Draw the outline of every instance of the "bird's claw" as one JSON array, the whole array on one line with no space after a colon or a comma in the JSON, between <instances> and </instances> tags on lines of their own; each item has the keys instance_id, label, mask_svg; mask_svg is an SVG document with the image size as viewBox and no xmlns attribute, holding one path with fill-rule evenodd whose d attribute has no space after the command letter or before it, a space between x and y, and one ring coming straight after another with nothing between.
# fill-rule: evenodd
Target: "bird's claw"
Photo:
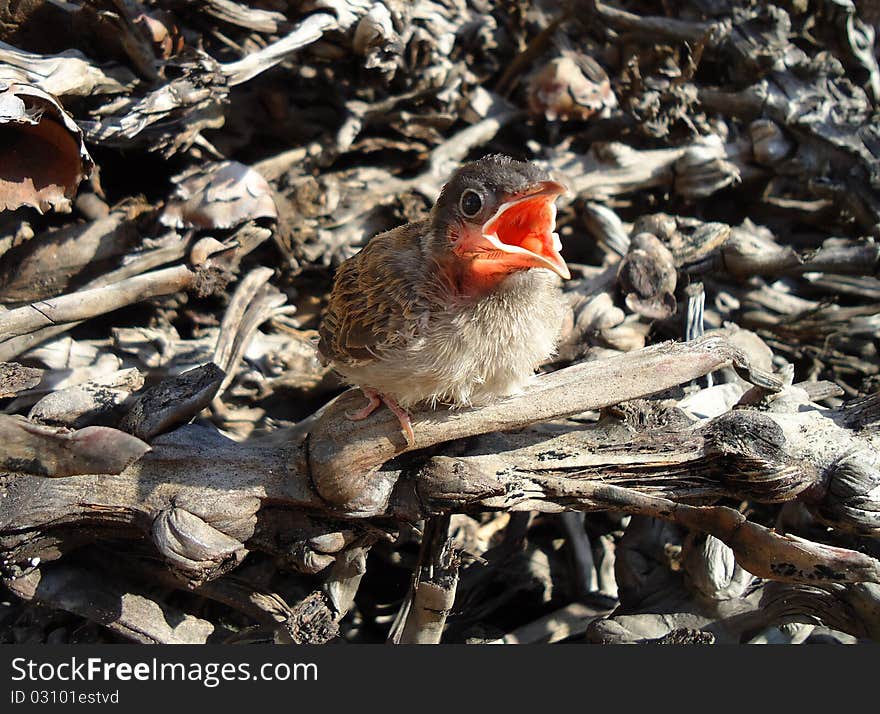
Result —
<instances>
[{"instance_id":1,"label":"bird's claw","mask_svg":"<svg viewBox=\"0 0 880 714\"><path fill-rule=\"evenodd\" d=\"M394 401L383 398L389 409L397 416L408 447L415 447L415 437L411 419L409 413L398 405Z\"/></svg>"},{"instance_id":2,"label":"bird's claw","mask_svg":"<svg viewBox=\"0 0 880 714\"><path fill-rule=\"evenodd\" d=\"M354 412L346 412L346 418L352 421L358 421L366 419L369 416L381 405L382 399L377 391L370 389L362 389L362 391L369 401L367 405L360 409Z\"/></svg>"},{"instance_id":3,"label":"bird's claw","mask_svg":"<svg viewBox=\"0 0 880 714\"><path fill-rule=\"evenodd\" d=\"M413 447L415 443L415 436L410 416L408 412L398 405L396 401L371 388L360 388L369 401L367 405L354 412L346 412L346 416L349 420L358 421L365 419L369 416L383 403L397 416L408 447Z\"/></svg>"}]
</instances>

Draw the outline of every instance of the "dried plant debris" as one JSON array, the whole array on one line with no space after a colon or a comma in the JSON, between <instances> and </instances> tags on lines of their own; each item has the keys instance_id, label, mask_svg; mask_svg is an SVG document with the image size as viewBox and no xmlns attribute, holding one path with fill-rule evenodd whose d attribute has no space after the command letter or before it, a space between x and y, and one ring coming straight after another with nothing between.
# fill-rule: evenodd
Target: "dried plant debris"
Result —
<instances>
[{"instance_id":1,"label":"dried plant debris","mask_svg":"<svg viewBox=\"0 0 880 714\"><path fill-rule=\"evenodd\" d=\"M180 228L222 229L236 227L245 222L263 218L276 220L278 215L272 196L272 190L267 182L259 173L238 162L220 162L196 169L188 175L175 177L176 191L159 220L165 225Z\"/></svg>"},{"instance_id":2,"label":"dried plant debris","mask_svg":"<svg viewBox=\"0 0 880 714\"><path fill-rule=\"evenodd\" d=\"M91 174L93 163L84 143L81 129L53 96L35 86L8 80L0 70L0 183L0 211L12 210L24 206L35 208L41 213L49 210L69 211L72 199L81 181Z\"/></svg>"},{"instance_id":3,"label":"dried plant debris","mask_svg":"<svg viewBox=\"0 0 880 714\"><path fill-rule=\"evenodd\" d=\"M149 445L121 431L107 427L91 426L75 431L45 427L8 415L3 415L0 419L0 429L3 435L3 470L33 474L45 477L63 477L91 473L119 473L149 450Z\"/></svg>"},{"instance_id":4,"label":"dried plant debris","mask_svg":"<svg viewBox=\"0 0 880 714\"><path fill-rule=\"evenodd\" d=\"M0 4L0 577L8 597L0 610L0 642L531 643L850 643L880 639L880 460L880 92L878 4L872 1L757 2L658 1L485 3L474 0L268 2L139 0ZM495 152L533 161L570 189L558 201L557 229L571 274L562 291L563 332L557 351L519 396L476 409L414 408L415 444L406 443L390 410L353 422L345 414L364 406L318 354L318 328L336 269L379 232L428 217L441 188L461 163Z\"/></svg>"},{"instance_id":5,"label":"dried plant debris","mask_svg":"<svg viewBox=\"0 0 880 714\"><path fill-rule=\"evenodd\" d=\"M595 115L608 116L617 103L608 77L602 67L589 56L569 52L550 61L534 72L528 83L528 94L529 110L536 115L545 117L548 121L577 119L585 120Z\"/></svg>"},{"instance_id":6,"label":"dried plant debris","mask_svg":"<svg viewBox=\"0 0 880 714\"><path fill-rule=\"evenodd\" d=\"M0 364L0 398L5 398L12 397L19 393L34 387L41 382L42 375L42 371L38 369L30 367L26 367L16 363L11 363L5 362Z\"/></svg>"},{"instance_id":7,"label":"dried plant debris","mask_svg":"<svg viewBox=\"0 0 880 714\"><path fill-rule=\"evenodd\" d=\"M45 56L23 51L0 41L0 61L3 65L0 75L9 78L18 78L21 82L33 85L57 98L74 97L86 97L94 95L122 94L131 89L135 79L134 75L123 67L115 67L107 72L89 62L85 55L76 50L69 50L53 55Z\"/></svg>"}]
</instances>

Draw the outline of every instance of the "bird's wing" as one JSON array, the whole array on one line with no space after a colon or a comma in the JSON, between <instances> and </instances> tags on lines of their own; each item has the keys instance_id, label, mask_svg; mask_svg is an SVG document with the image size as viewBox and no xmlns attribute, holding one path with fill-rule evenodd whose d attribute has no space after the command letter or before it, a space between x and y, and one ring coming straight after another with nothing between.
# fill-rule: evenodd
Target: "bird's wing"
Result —
<instances>
[{"instance_id":1,"label":"bird's wing","mask_svg":"<svg viewBox=\"0 0 880 714\"><path fill-rule=\"evenodd\" d=\"M376 236L357 254L348 260L339 268L319 332L320 336L319 350L325 357L337 362L351 365L380 359L383 353L405 344L416 333L420 313L423 309L419 290L424 264L421 248L421 233L428 228L422 223L407 225Z\"/></svg>"}]
</instances>

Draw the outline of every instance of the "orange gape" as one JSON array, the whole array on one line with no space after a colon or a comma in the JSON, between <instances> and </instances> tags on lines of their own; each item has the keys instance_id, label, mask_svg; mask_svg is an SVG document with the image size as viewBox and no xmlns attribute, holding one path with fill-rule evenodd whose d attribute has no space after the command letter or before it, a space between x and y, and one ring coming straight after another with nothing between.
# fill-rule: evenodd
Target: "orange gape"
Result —
<instances>
[{"instance_id":1,"label":"orange gape","mask_svg":"<svg viewBox=\"0 0 880 714\"><path fill-rule=\"evenodd\" d=\"M528 251L555 261L557 253L551 239L555 222L555 195L540 194L533 197L528 197L516 202L484 226L485 233L495 233L503 244L520 247Z\"/></svg>"}]
</instances>

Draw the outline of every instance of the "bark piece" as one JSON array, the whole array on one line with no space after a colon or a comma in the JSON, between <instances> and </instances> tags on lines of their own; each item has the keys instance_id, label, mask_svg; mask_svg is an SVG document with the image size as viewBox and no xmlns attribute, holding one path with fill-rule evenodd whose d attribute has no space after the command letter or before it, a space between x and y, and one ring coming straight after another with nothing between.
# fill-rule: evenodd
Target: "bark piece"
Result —
<instances>
[{"instance_id":1,"label":"bark piece","mask_svg":"<svg viewBox=\"0 0 880 714\"><path fill-rule=\"evenodd\" d=\"M202 229L232 228L248 221L263 218L277 220L278 214L272 197L273 191L262 176L245 165L232 161L224 161L198 168L176 179L177 186L174 196L167 206L160 219L164 225L180 228L185 227L196 227Z\"/></svg>"},{"instance_id":2,"label":"bark piece","mask_svg":"<svg viewBox=\"0 0 880 714\"><path fill-rule=\"evenodd\" d=\"M672 254L655 236L649 233L641 233L633 237L628 253L620 263L618 269L618 280L621 291L625 296L625 301L630 310L650 319L665 319L674 314L677 304L674 295L677 282L677 276Z\"/></svg>"},{"instance_id":3,"label":"bark piece","mask_svg":"<svg viewBox=\"0 0 880 714\"><path fill-rule=\"evenodd\" d=\"M0 399L14 396L39 384L42 378L43 370L31 367L26 367L20 364L12 362L0 362Z\"/></svg>"},{"instance_id":4,"label":"bark piece","mask_svg":"<svg viewBox=\"0 0 880 714\"><path fill-rule=\"evenodd\" d=\"M221 127L225 120L223 111L228 97L228 87L219 65L212 58L202 53L195 52L187 55L179 55L166 63L165 71L176 77L141 97L129 96L104 108L99 118L79 121L88 141L103 146L125 149L140 148L158 152L167 157L184 150L201 140L202 130Z\"/></svg>"},{"instance_id":5,"label":"bark piece","mask_svg":"<svg viewBox=\"0 0 880 714\"><path fill-rule=\"evenodd\" d=\"M242 543L216 529L197 516L182 508L174 507L160 513L154 520L151 533L153 541L174 572L183 577L190 586L196 586L215 578L239 565L247 553Z\"/></svg>"},{"instance_id":6,"label":"bark piece","mask_svg":"<svg viewBox=\"0 0 880 714\"><path fill-rule=\"evenodd\" d=\"M33 406L28 415L29 419L38 423L55 426L65 426L76 429L100 422L115 422L114 418L131 394L143 386L144 378L137 369L128 369L103 377L49 393Z\"/></svg>"},{"instance_id":7,"label":"bark piece","mask_svg":"<svg viewBox=\"0 0 880 714\"><path fill-rule=\"evenodd\" d=\"M392 628L392 641L396 644L440 644L447 618L454 604L458 581L459 560L449 537L450 516L445 515L427 522L423 536L419 564L416 570L410 592L401 610L402 620Z\"/></svg>"},{"instance_id":8,"label":"bark piece","mask_svg":"<svg viewBox=\"0 0 880 714\"><path fill-rule=\"evenodd\" d=\"M318 12L309 16L296 25L287 36L255 52L249 54L240 60L220 66L231 87L245 82L279 63L303 47L320 39L324 33L338 25L337 18L327 13Z\"/></svg>"},{"instance_id":9,"label":"bark piece","mask_svg":"<svg viewBox=\"0 0 880 714\"><path fill-rule=\"evenodd\" d=\"M146 443L122 431L106 427L92 426L73 432L36 425L16 417L0 414L0 443L4 444L0 456L5 470L55 477L75 476L81 474L118 474L150 450Z\"/></svg>"},{"instance_id":10,"label":"bark piece","mask_svg":"<svg viewBox=\"0 0 880 714\"><path fill-rule=\"evenodd\" d=\"M274 272L268 268L256 268L241 281L232 298L223 320L214 350L213 362L221 367L226 374L218 392L219 397L234 379L240 363L246 352L259 326L276 314L280 314L280 310L286 301L286 297L267 282ZM287 312L292 312L294 308L288 308Z\"/></svg>"},{"instance_id":11,"label":"bark piece","mask_svg":"<svg viewBox=\"0 0 880 714\"><path fill-rule=\"evenodd\" d=\"M159 602L126 581L108 574L99 576L76 567L60 564L34 571L23 577L5 581L6 586L15 594L23 599L70 612L107 627L111 631L129 640L142 644L205 644L216 628L209 622Z\"/></svg>"},{"instance_id":12,"label":"bark piece","mask_svg":"<svg viewBox=\"0 0 880 714\"><path fill-rule=\"evenodd\" d=\"M210 404L219 389L225 374L216 364L210 363L176 376L168 378L139 397L121 423L122 429L146 441L178 425L189 421Z\"/></svg>"},{"instance_id":13,"label":"bark piece","mask_svg":"<svg viewBox=\"0 0 880 714\"><path fill-rule=\"evenodd\" d=\"M70 210L71 201L81 181L91 175L93 163L83 141L82 131L53 96L36 87L0 78L0 212L26 206L34 208L41 213L51 210L66 212Z\"/></svg>"},{"instance_id":14,"label":"bark piece","mask_svg":"<svg viewBox=\"0 0 880 714\"><path fill-rule=\"evenodd\" d=\"M77 50L68 50L49 56L30 53L0 41L0 79L14 79L19 82L33 85L45 92L60 98L99 95L121 94L129 90L135 79L133 75L122 67L114 67L106 72L89 61L87 57Z\"/></svg>"},{"instance_id":15,"label":"bark piece","mask_svg":"<svg viewBox=\"0 0 880 714\"><path fill-rule=\"evenodd\" d=\"M492 641L486 644L551 644L571 637L576 638L582 636L587 627L594 621L598 620L609 613L608 609L599 608L576 602L557 610L533 622L526 624L507 634L503 638Z\"/></svg>"},{"instance_id":16,"label":"bark piece","mask_svg":"<svg viewBox=\"0 0 880 714\"><path fill-rule=\"evenodd\" d=\"M327 601L329 597L324 593L319 591L311 594L294 606L288 619L283 625L284 634L293 644L324 644L334 638L338 632L338 627L336 615Z\"/></svg>"},{"instance_id":17,"label":"bark piece","mask_svg":"<svg viewBox=\"0 0 880 714\"><path fill-rule=\"evenodd\" d=\"M69 225L59 230L39 234L29 241L7 252L0 260L0 299L8 304L30 302L49 298L80 286L85 277L102 269L106 270L140 243L141 238L136 217L150 209L147 204L136 201L90 223Z\"/></svg>"}]
</instances>

